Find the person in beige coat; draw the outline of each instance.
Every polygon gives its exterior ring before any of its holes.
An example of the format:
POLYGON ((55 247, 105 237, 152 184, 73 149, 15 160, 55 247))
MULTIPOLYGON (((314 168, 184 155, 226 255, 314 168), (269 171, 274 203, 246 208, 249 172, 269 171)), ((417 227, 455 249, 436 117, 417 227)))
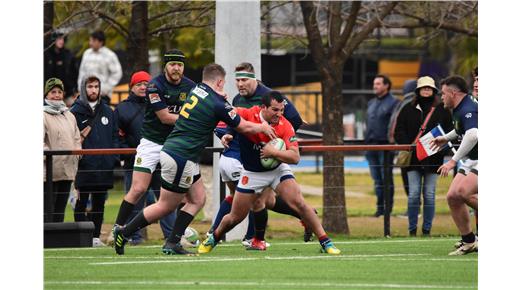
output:
MULTIPOLYGON (((70 150, 81 149, 80 134, 74 115, 70 112, 63 101, 64 95, 64 86, 61 80, 55 78, 51 78, 46 81, 44 97, 43 115, 44 131, 43 142, 44 150, 70 150)), ((52 220, 54 222, 63 222, 64 218, 64 213, 72 182, 74 180, 78 167, 79 156, 75 155, 57 155, 53 157, 53 172, 52 185, 54 196, 54 210, 52 220)), ((44 162, 44 191, 46 187, 46 176, 45 159, 44 162)))

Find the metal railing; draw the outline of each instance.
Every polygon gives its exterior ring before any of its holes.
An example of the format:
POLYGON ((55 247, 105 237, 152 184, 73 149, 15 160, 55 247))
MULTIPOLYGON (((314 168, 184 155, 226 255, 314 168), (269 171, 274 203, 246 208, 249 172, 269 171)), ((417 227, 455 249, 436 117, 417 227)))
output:
MULTIPOLYGON (((300 152, 325 152, 329 151, 342 152, 365 151, 384 151, 384 209, 384 236, 390 236, 390 206, 391 201, 390 194, 391 178, 393 178, 392 169, 392 162, 390 155, 390 151, 403 150, 409 150, 415 145, 321 145, 322 139, 311 139, 309 140, 300 140, 300 152)), ((127 148, 123 149, 92 149, 70 150, 43 150, 46 157, 46 181, 52 181, 53 171, 53 156, 58 155, 105 155, 128 154, 136 154, 135 148, 127 148)), ((46 188, 44 192, 44 222, 51 222, 54 210, 53 199, 53 187, 52 182, 46 182, 46 188)), ((224 199, 226 194, 224 182, 220 181, 220 202, 224 199)), ((208 147, 204 149, 210 152, 220 152, 224 149, 220 147, 208 147)))

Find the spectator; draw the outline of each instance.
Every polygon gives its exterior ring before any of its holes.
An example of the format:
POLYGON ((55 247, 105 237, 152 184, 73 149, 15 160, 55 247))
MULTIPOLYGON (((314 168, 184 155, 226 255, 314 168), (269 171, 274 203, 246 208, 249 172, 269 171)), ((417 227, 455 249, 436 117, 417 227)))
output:
MULTIPOLYGON (((136 148, 139 144, 141 137, 141 128, 143 123, 146 105, 146 90, 151 77, 146 71, 140 71, 133 74, 129 85, 130 89, 129 97, 117 106, 114 112, 118 121, 119 134, 120 140, 120 147, 125 148, 136 148)), ((135 155, 123 155, 122 158, 124 162, 123 169, 125 170, 124 177, 125 193, 129 192, 132 182, 132 177, 135 155)), ((158 168, 152 175, 151 183, 148 190, 148 194, 155 195, 157 199, 159 198, 160 186, 160 171, 158 168)), ((175 213, 171 213, 162 219, 160 221, 164 236, 168 236, 175 221, 175 213)), ((140 199, 127 221, 128 222, 138 213, 144 208, 146 197, 140 199)), ((130 243, 135 244, 139 244, 143 242, 143 232, 147 229, 142 229, 134 234, 131 239, 130 243)), ((151 201, 156 201, 154 196, 151 201)))
MULTIPOLYGON (((44 92, 44 103, 43 110, 44 136, 43 140, 44 150, 64 150, 81 149, 80 134, 74 115, 70 112, 63 101, 64 95, 64 85, 60 79, 55 78, 51 78, 46 81, 44 92)), ((52 222, 64 222, 64 213, 71 186, 77 171, 79 157, 76 155, 58 155, 53 157, 53 171, 52 182, 54 210, 52 218, 52 222)), ((44 160, 44 189, 46 189, 46 169, 44 160)))
MULTIPOLYGON (((428 76, 423 76, 417 80, 417 87, 415 91, 415 96, 412 101, 404 106, 397 119, 395 134, 395 139, 398 144, 410 144, 414 143, 417 136, 421 136, 426 134, 439 124, 446 133, 453 129, 451 115, 444 107, 439 96, 437 95, 438 91, 432 78, 428 76), (426 124, 425 120, 431 111, 432 113, 426 124), (425 130, 420 130, 422 126, 425 130)), ((410 236, 416 236, 417 230, 418 216, 421 203, 421 190, 423 197, 423 216, 422 235, 429 236, 431 231, 435 210, 435 199, 436 183, 438 176, 436 172, 438 167, 442 165, 445 152, 440 152, 426 158, 421 161, 418 160, 414 148, 412 155, 410 166, 407 171, 409 183, 408 212, 409 227, 408 228, 410 236)))
MULTIPOLYGON (((373 85, 373 89, 376 96, 368 102, 367 115, 367 128, 365 136, 365 143, 374 145, 389 144, 388 133, 388 125, 390 122, 390 118, 395 107, 399 101, 390 93, 391 87, 391 81, 386 75, 378 75, 374 78, 373 85)), ((377 209, 374 216, 378 217, 384 214, 384 151, 367 151, 366 156, 369 166, 371 175, 374 182, 375 192, 377 196, 377 209)), ((390 205, 389 212, 392 212, 394 191, 393 180, 393 176, 390 179, 390 205)), ((393 152, 390 152, 390 162, 393 163, 393 152)))
MULTIPOLYGON (((417 86, 417 80, 413 79, 410 79, 405 81, 403 88, 403 99, 395 108, 390 119, 389 130, 389 140, 391 144, 395 143, 395 139, 394 137, 397 118, 404 106, 414 100, 415 96, 415 90, 417 86)), ((409 188, 407 171, 408 167, 400 167, 401 175, 406 196, 409 197, 409 188)), ((398 215, 401 217, 408 217, 408 213, 406 212, 402 215, 398 215)))
POLYGON ((53 33, 52 37, 53 45, 44 51, 44 72, 45 80, 49 80, 51 78, 57 78, 63 81, 64 87, 64 97, 66 98, 75 94, 76 88, 77 71, 75 58, 71 52, 66 47, 65 49, 66 37, 61 33, 53 33))
POLYGON ((122 68, 116 54, 108 48, 104 46, 105 42, 105 34, 101 31, 95 31, 90 35, 89 44, 90 48, 85 51, 83 55, 79 69, 78 84, 78 89, 82 80, 87 76, 95 75, 103 85, 101 88, 101 98, 108 104, 110 104, 110 100, 113 88, 118 84, 122 76, 122 68))
MULTIPOLYGON (((74 215, 75 221, 85 221, 89 220, 93 222, 95 227, 93 238, 93 247, 104 246, 99 238, 103 221, 104 207, 107 194, 107 190, 113 187, 113 170, 116 163, 119 162, 117 156, 113 155, 84 155, 79 163, 79 168, 76 178, 75 184, 79 197, 75 204, 74 215), (86 207, 89 196, 91 194, 92 209, 90 213, 86 214, 86 207)), ((80 95, 78 99, 74 104, 71 111, 75 116, 80 130, 83 149, 118 148, 118 140, 117 121, 111 108, 106 104, 100 100, 101 84, 99 78, 92 76, 85 77, 80 86, 80 95)))

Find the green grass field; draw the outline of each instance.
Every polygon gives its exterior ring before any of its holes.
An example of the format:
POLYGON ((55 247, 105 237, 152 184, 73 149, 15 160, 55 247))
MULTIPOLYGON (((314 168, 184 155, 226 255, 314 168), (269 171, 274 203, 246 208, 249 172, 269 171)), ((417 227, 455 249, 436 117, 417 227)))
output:
POLYGON ((126 247, 126 254, 118 257, 111 248, 63 249, 44 249, 44 277, 45 289, 311 289, 477 289, 477 265, 478 253, 455 257, 447 256, 457 238, 348 239, 335 237, 336 246, 342 250, 341 256, 332 256, 319 253, 319 246, 317 242, 304 243, 300 240, 272 239, 270 248, 266 252, 247 251, 238 243, 225 243, 220 245, 209 254, 194 257, 162 255, 159 245, 126 247))

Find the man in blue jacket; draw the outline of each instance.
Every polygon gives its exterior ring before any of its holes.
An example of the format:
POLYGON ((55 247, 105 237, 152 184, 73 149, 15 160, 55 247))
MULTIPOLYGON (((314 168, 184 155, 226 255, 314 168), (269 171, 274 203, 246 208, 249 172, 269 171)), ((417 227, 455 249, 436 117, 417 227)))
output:
MULTIPOLYGON (((380 145, 385 144, 389 144, 388 133, 388 126, 393 111, 395 107, 399 102, 390 92, 391 88, 391 81, 386 75, 378 75, 374 78, 373 85, 373 89, 376 96, 368 102, 365 141, 368 144, 380 145)), ((383 167, 384 151, 367 151, 366 158, 368 162, 371 175, 374 182, 375 190, 377 197, 377 209, 374 216, 378 217, 384 214, 384 171, 383 167)), ((393 180, 393 176, 390 179, 390 194, 391 198, 389 211, 392 212, 394 191, 393 180)), ((394 160, 392 151, 390 155, 390 160, 394 160)))
MULTIPOLYGON (((79 196, 74 211, 74 217, 75 221, 93 221, 95 228, 93 235, 93 247, 104 246, 99 238, 104 214, 104 207, 108 189, 113 188, 113 170, 117 162, 119 162, 118 156, 114 155, 85 155, 80 159, 78 170, 75 181, 75 186, 78 191, 79 196), (90 213, 86 213, 86 206, 90 195, 92 203, 92 209, 90 213)), ((106 103, 101 101, 100 96, 101 82, 96 76, 87 76, 81 81, 80 92, 80 96, 71 109, 76 119, 78 127, 81 133, 82 149, 112 148, 118 148, 117 120, 112 110, 106 103)))

